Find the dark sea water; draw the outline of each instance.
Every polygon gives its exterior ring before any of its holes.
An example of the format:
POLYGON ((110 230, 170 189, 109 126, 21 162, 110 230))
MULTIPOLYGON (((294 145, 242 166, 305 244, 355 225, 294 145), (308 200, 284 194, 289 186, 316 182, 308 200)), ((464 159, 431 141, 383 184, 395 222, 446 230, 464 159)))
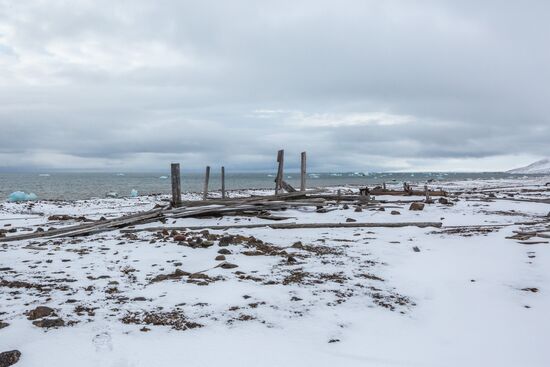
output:
MULTIPOLYGON (((129 196, 132 189, 138 190, 139 195, 158 193, 168 194, 171 190, 171 183, 169 174, 155 173, 8 173, 0 173, 0 201, 4 201, 13 191, 23 191, 27 193, 35 193, 39 199, 53 200, 58 199, 70 200, 85 199, 96 197, 105 197, 108 192, 117 192, 120 197, 129 196)), ((521 176, 504 173, 427 173, 370 173, 366 175, 355 173, 320 173, 308 175, 307 187, 319 187, 350 184, 357 185, 368 185, 397 182, 423 183, 429 180, 441 181, 471 179, 511 178, 521 176)), ((253 188, 274 188, 274 174, 262 173, 236 173, 226 172, 226 190, 253 188)), ((204 174, 182 172, 182 192, 201 192, 204 180, 204 174)), ((213 191, 220 189, 220 174, 212 173, 208 190, 213 191)), ((285 173, 285 181, 299 188, 299 173, 285 173)))

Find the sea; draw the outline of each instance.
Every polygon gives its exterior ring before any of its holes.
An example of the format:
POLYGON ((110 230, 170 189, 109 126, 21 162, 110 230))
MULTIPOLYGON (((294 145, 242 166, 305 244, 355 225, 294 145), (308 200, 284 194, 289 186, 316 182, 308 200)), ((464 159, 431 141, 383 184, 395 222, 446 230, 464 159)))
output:
MULTIPOLYGON (((139 195, 156 194, 169 194, 171 190, 171 180, 169 175, 157 172, 127 173, 104 173, 47 172, 41 173, 0 173, 0 201, 5 201, 12 192, 19 191, 36 194, 39 200, 78 200, 96 198, 103 198, 114 193, 119 197, 129 197, 134 189, 139 195)), ((372 185, 385 183, 418 183, 461 180, 516 178, 520 176, 507 173, 490 172, 480 173, 437 172, 377 173, 345 172, 322 172, 318 173, 309 173, 307 177, 307 188, 347 185, 372 185)), ((265 173, 231 172, 226 171, 226 190, 251 189, 274 189, 275 173, 265 173)), ((204 183, 204 174, 182 172, 181 178, 182 192, 202 192, 204 183)), ((220 174, 213 173, 210 177, 209 191, 219 191, 221 185, 220 174)), ((299 187, 300 175, 296 173, 285 173, 284 180, 295 187, 299 187)))

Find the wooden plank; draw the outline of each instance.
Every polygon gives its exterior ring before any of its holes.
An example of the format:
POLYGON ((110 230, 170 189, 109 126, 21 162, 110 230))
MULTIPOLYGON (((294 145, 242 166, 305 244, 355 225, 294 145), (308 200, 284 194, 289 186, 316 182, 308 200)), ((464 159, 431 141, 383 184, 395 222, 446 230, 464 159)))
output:
POLYGON ((275 186, 275 195, 278 195, 280 190, 282 189, 282 183, 284 171, 283 166, 284 168, 284 150, 279 150, 277 156, 278 167, 277 174, 275 181, 276 185, 275 186))
POLYGON ((177 207, 181 205, 181 193, 180 170, 180 164, 178 163, 172 163, 171 166, 171 173, 172 195, 172 206, 177 207))
POLYGON ((306 152, 302 152, 301 155, 301 176, 300 187, 300 191, 305 191, 306 189, 306 152))
POLYGON ((203 192, 203 200, 206 200, 207 198, 208 193, 208 189, 210 173, 210 166, 207 166, 206 169, 205 174, 205 178, 203 192))
POLYGON ((152 227, 148 228, 123 230, 120 232, 127 233, 145 231, 177 230, 180 231, 189 230, 208 229, 217 230, 247 228, 257 228, 268 227, 272 229, 297 229, 320 228, 360 228, 364 227, 373 228, 379 227, 396 228, 412 226, 423 228, 428 227, 433 227, 440 228, 443 224, 440 222, 397 222, 393 223, 389 222, 381 223, 375 223, 347 222, 345 223, 273 223, 253 224, 231 225, 211 225, 193 226, 161 227, 152 227))
POLYGON ((284 190, 288 192, 288 193, 297 192, 297 190, 295 189, 289 184, 285 181, 283 180, 281 180, 281 186, 284 190))
POLYGON ((223 165, 221 168, 221 189, 222 199, 224 199, 226 198, 225 187, 225 168, 223 165))

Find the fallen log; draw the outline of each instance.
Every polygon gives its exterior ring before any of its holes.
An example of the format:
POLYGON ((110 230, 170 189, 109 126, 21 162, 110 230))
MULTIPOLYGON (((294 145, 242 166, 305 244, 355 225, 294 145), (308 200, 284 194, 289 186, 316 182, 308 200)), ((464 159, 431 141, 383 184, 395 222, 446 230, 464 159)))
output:
MULTIPOLYGON (((403 196, 424 196, 426 195, 426 191, 418 191, 413 190, 407 191, 385 190, 381 189, 383 190, 371 190, 369 193, 372 195, 380 195, 403 196)), ((437 191, 428 191, 429 196, 447 196, 447 192, 445 191, 439 190, 437 191)))
POLYGON ((367 227, 371 228, 382 227, 395 228, 413 226, 422 228, 429 227, 441 228, 442 224, 441 222, 416 222, 374 223, 347 222, 345 223, 275 223, 253 224, 229 225, 208 225, 192 226, 154 227, 135 229, 125 229, 121 230, 121 233, 129 233, 147 231, 153 232, 160 231, 165 229, 169 231, 174 230, 182 231, 187 230, 209 229, 214 230, 234 229, 245 228, 258 228, 267 227, 273 229, 300 229, 323 228, 356 228, 367 227))

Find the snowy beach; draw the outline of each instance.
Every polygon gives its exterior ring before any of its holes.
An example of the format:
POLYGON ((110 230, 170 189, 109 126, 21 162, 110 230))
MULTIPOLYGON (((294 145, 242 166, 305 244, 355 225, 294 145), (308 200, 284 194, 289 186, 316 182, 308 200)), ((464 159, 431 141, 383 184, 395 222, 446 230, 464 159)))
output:
MULTIPOLYGON (((43 201, 0 204, 0 352, 15 349, 22 353, 18 366, 214 366, 542 366, 550 365, 550 353, 545 346, 550 338, 550 176, 511 179, 440 182, 432 184, 449 192, 446 198, 425 204, 423 210, 409 210, 411 202, 423 202, 424 196, 378 196, 367 205, 331 201, 322 211, 306 206, 271 212, 282 223, 366 223, 441 222, 442 227, 401 227, 274 229, 268 227, 208 229, 213 226, 272 223, 271 219, 245 214, 165 220, 87 236, 2 241, 12 236, 146 211, 168 203, 168 196, 161 195, 132 198, 71 201, 43 201), (194 225, 205 229, 185 230, 194 225)), ((324 189, 328 193, 357 194, 359 188, 352 185, 324 189)), ((272 195, 268 190, 239 190, 229 196, 272 195)), ((184 200, 200 200, 199 194, 186 194, 184 200)))

